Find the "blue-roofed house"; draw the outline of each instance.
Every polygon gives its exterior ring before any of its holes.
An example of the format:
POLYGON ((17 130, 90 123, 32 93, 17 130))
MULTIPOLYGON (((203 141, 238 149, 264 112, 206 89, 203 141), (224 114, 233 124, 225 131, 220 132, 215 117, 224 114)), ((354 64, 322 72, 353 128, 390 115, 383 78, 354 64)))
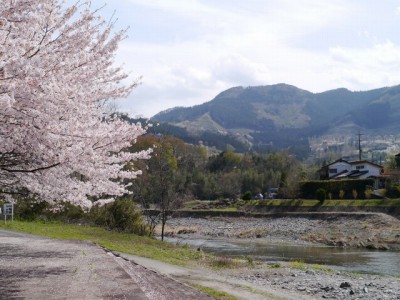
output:
POLYGON ((319 171, 319 175, 321 180, 331 180, 354 179, 362 179, 371 178, 375 179, 375 188, 380 188, 384 181, 381 175, 384 169, 383 166, 376 164, 366 160, 349 161, 342 159, 340 159, 332 163, 322 167, 319 171))

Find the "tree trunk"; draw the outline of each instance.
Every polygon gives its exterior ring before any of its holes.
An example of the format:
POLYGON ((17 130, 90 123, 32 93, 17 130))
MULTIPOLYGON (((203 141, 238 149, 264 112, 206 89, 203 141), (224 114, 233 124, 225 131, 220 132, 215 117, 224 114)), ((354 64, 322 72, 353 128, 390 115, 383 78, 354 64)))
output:
POLYGON ((164 230, 166 222, 166 215, 165 211, 163 211, 162 216, 162 221, 161 236, 161 240, 164 241, 164 230))

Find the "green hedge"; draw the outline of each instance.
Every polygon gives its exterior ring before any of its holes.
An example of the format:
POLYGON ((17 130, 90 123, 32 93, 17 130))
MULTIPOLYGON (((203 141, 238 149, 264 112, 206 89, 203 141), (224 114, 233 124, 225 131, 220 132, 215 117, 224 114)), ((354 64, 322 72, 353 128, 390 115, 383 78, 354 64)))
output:
POLYGON ((351 199, 353 198, 352 191, 356 189, 359 198, 363 198, 367 186, 374 186, 374 179, 353 179, 351 180, 328 180, 314 181, 300 182, 300 189, 301 197, 307 199, 314 199, 315 193, 318 189, 324 189, 327 194, 331 193, 333 199, 338 199, 341 197, 339 196, 341 189, 344 193, 343 198, 351 199))

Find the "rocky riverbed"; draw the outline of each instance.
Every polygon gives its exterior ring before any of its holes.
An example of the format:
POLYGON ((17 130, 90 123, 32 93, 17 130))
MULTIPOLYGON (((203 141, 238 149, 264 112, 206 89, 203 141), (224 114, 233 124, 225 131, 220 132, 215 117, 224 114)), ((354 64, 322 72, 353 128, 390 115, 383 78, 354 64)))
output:
POLYGON ((306 244, 322 244, 340 247, 353 247, 386 250, 400 250, 400 219, 384 214, 377 213, 365 214, 354 214, 339 215, 333 214, 326 214, 323 218, 286 216, 288 217, 240 218, 214 217, 210 218, 173 218, 168 221, 165 231, 167 236, 191 235, 234 238, 246 238, 267 239, 272 242, 306 244))
POLYGON ((313 269, 313 266, 304 265, 299 267, 299 269, 289 265, 282 265, 279 267, 264 267, 259 269, 239 270, 227 270, 221 271, 228 279, 239 279, 253 286, 260 287, 267 286, 276 291, 282 290, 297 293, 299 299, 306 299, 310 297, 312 299, 400 299, 400 279, 395 277, 363 274, 358 274, 319 269, 313 269))
MULTIPOLYGON (((353 247, 394 250, 400 250, 400 220, 384 214, 360 214, 338 215, 330 214, 323 218, 301 217, 231 218, 220 217, 208 218, 180 218, 170 219, 167 224, 166 233, 171 236, 214 237, 232 239, 268 239, 269 242, 295 244, 325 244, 340 247, 353 247)), ((222 269, 215 272, 224 278, 223 282, 234 282, 239 285, 250 286, 255 296, 248 299, 288 299, 400 299, 400 277, 366 274, 360 274, 333 270, 328 267, 289 262, 276 262, 274 263, 255 263, 252 267, 235 269, 222 269)), ((218 289, 218 284, 215 280, 212 284, 218 289)))

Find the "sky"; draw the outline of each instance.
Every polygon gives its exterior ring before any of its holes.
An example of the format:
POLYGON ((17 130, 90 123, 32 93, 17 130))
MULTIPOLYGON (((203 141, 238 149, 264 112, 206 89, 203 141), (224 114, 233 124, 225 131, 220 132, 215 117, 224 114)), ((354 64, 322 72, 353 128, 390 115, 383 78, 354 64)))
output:
POLYGON ((355 91, 400 84, 400 1, 350 0, 183 0, 91 0, 93 9, 104 6, 98 13, 108 19, 114 14, 118 19, 114 29, 128 28, 128 38, 121 43, 116 56, 117 65, 123 64, 125 70, 131 74, 131 80, 141 77, 140 84, 127 99, 119 101, 119 109, 134 116, 150 117, 161 111, 178 106, 192 106, 212 100, 218 93, 235 86, 253 86, 286 83, 315 93, 343 87, 355 91))

